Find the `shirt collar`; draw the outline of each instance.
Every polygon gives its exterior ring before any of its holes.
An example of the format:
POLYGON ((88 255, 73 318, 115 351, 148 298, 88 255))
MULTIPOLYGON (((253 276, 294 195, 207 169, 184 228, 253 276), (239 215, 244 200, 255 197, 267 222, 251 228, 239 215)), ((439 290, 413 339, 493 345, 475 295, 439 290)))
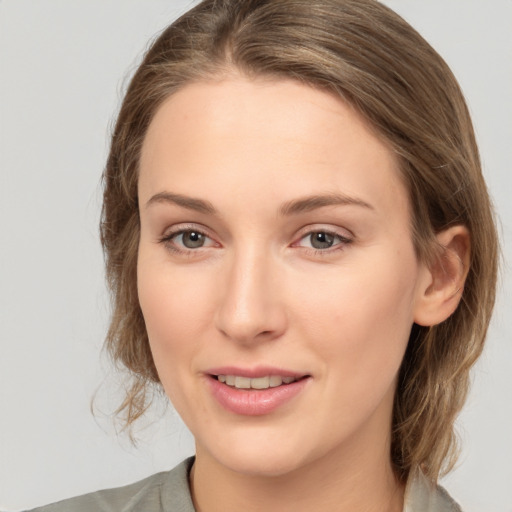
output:
POLYGON ((462 512, 459 506, 449 495, 443 487, 431 483, 422 472, 419 470, 410 475, 406 487, 403 512, 462 512))

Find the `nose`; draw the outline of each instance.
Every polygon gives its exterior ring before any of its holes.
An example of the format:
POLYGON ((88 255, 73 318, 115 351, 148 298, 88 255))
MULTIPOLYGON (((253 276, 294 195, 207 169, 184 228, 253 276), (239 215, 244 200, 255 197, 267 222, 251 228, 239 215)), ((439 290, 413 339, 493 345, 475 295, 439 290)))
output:
POLYGON ((284 293, 280 287, 279 268, 269 255, 262 254, 258 251, 245 250, 243 254, 234 254, 230 262, 226 266, 220 290, 220 298, 216 314, 216 328, 226 337, 241 344, 249 344, 277 339, 286 331, 287 323, 286 313, 282 298, 284 293))

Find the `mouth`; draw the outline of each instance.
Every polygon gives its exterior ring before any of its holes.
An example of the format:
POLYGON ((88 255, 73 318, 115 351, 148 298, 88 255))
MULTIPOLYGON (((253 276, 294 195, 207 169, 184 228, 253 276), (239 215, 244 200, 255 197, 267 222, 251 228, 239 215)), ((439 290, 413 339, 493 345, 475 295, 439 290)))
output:
POLYGON ((278 410, 284 410, 285 406, 290 405, 306 393, 312 379, 312 375, 282 368, 260 365, 262 366, 250 367, 226 366, 209 369, 206 373, 208 388, 216 402, 229 412, 237 415, 250 416, 260 416, 272 413, 278 410))
POLYGON ((222 374, 217 375, 210 375, 219 382, 225 384, 230 387, 241 390, 246 390, 250 389, 257 390, 266 390, 266 389, 289 385, 300 380, 308 378, 308 375, 298 376, 292 376, 270 375, 253 378, 238 375, 222 374))

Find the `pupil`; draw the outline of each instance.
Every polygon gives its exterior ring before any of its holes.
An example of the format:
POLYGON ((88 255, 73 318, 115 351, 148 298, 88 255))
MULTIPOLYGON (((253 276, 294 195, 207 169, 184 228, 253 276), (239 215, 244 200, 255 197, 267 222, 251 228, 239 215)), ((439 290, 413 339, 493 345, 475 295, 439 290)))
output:
POLYGON ((326 249, 332 247, 334 240, 334 235, 329 234, 324 232, 319 232, 311 234, 311 245, 316 249, 326 249))
POLYGON ((202 247, 204 244, 204 236, 200 233, 192 231, 183 233, 183 244, 188 248, 193 248, 202 247))

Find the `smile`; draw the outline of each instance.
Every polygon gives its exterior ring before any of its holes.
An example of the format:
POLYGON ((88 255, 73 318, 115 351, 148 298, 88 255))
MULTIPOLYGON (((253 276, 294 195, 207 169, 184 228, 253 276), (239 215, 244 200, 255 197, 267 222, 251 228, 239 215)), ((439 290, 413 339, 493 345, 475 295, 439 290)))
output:
POLYGON ((218 404, 231 413, 247 416, 259 416, 271 413, 291 402, 307 388, 311 380, 311 375, 298 374, 284 370, 278 371, 274 368, 245 370, 232 367, 211 371, 208 375, 207 384, 212 396, 218 404))
POLYGON ((278 387, 284 384, 290 384, 300 379, 299 378, 286 376, 272 375, 255 378, 251 378, 237 375, 218 375, 217 378, 219 382, 224 383, 228 386, 240 389, 251 389, 262 390, 270 388, 278 387))

